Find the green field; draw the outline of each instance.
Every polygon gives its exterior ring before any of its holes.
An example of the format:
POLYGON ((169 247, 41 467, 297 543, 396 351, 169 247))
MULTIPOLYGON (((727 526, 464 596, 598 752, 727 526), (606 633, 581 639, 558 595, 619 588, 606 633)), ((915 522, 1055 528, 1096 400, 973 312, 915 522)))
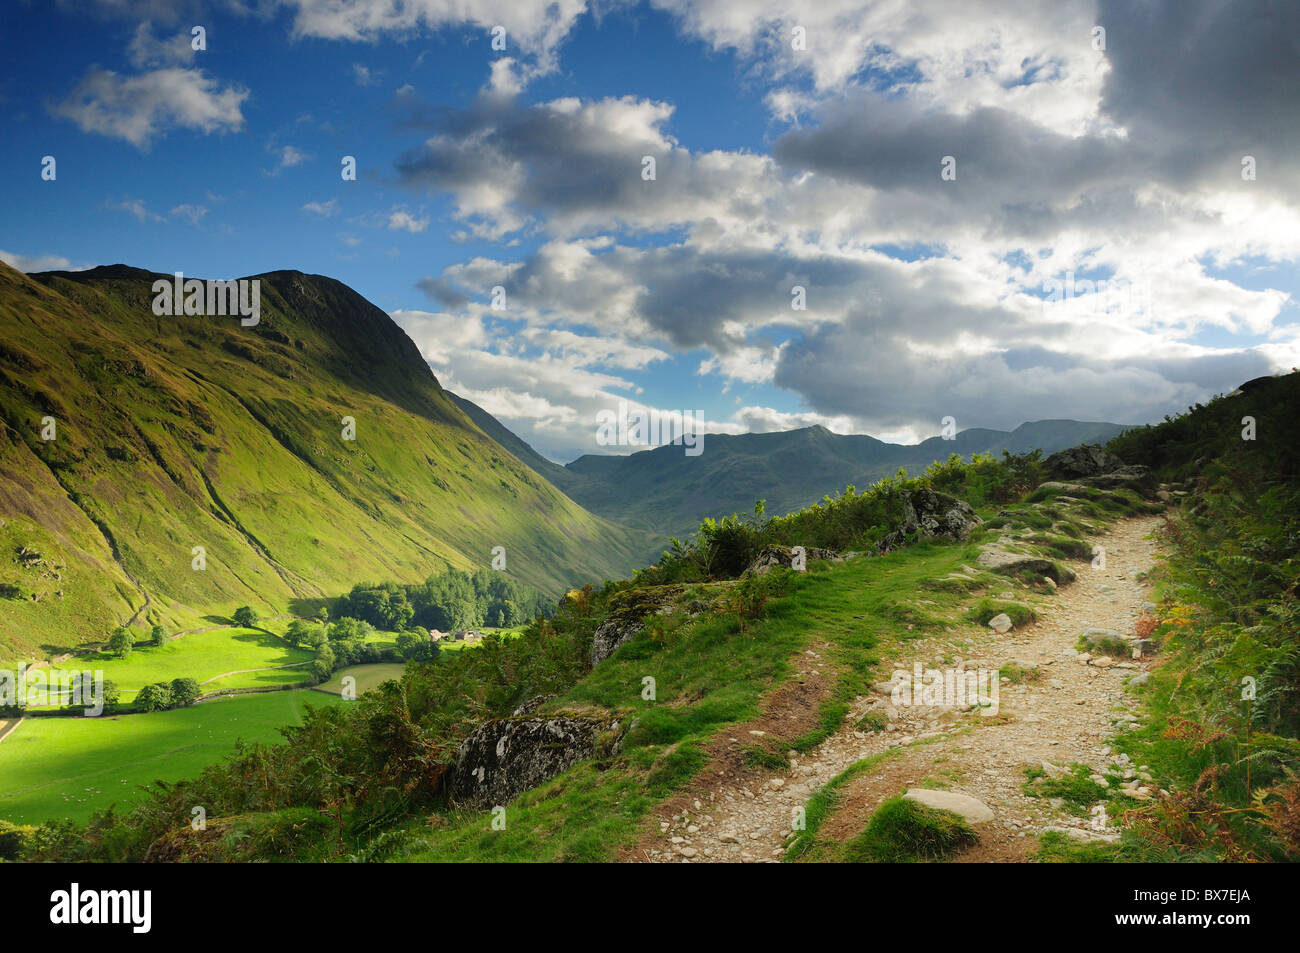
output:
POLYGON ((143 685, 187 677, 198 679, 204 693, 229 688, 263 688, 303 682, 308 678, 306 667, 275 668, 296 663, 309 663, 314 655, 311 651, 291 647, 265 631, 240 628, 219 628, 182 636, 160 647, 139 643, 127 659, 120 659, 108 653, 97 653, 76 658, 52 669, 70 671, 103 671, 104 678, 115 683, 121 691, 121 700, 128 704, 143 685))
POLYGON ((174 781, 199 774, 205 766, 219 762, 232 751, 238 738, 250 742, 278 742, 280 726, 298 723, 305 703, 318 707, 340 702, 337 698, 303 689, 215 700, 184 709, 158 713, 97 718, 29 717, 0 745, 0 818, 17 823, 35 823, 66 818, 84 822, 93 812, 132 797, 139 786, 157 780, 174 781))
POLYGON ((363 694, 386 681, 400 679, 405 667, 404 663, 378 663, 353 666, 338 670, 328 681, 316 686, 313 690, 330 694, 336 696, 340 695, 343 678, 348 675, 356 679, 356 690, 358 695, 363 694))

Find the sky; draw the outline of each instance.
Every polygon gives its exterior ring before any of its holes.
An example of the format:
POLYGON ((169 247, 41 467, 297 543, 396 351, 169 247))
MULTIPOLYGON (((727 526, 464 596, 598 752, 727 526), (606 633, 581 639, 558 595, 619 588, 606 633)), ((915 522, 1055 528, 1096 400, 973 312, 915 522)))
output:
POLYGON ((232 278, 287 268, 338 278, 386 311, 409 333, 443 386, 479 404, 552 460, 632 449, 596 445, 598 415, 619 405, 698 414, 708 432, 762 432, 814 425, 908 444, 939 433, 944 423, 1005 429, 1045 417, 1149 423, 1254 377, 1300 365, 1300 5, 1288 0, 1003 0, 649 0, 7 0, 0 15, 0 258, 27 272, 118 263, 201 278, 232 278))

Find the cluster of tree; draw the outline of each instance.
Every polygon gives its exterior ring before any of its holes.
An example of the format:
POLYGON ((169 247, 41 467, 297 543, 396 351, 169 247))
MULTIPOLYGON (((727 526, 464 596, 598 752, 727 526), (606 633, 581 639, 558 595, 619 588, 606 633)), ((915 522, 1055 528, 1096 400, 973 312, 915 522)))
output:
POLYGON ((338 600, 334 613, 366 621, 383 630, 400 632, 413 625, 426 629, 433 628, 451 632, 481 626, 503 628, 526 624, 539 616, 549 618, 555 609, 551 601, 538 591, 499 572, 483 569, 471 574, 453 569, 445 573, 431 575, 423 584, 403 585, 391 582, 378 585, 359 584, 338 600))
MULTIPOLYGON (((119 626, 112 633, 107 643, 108 651, 119 658, 124 659, 129 656, 136 646, 135 637, 131 629, 125 626, 119 626)), ((165 645, 169 638, 168 630, 163 625, 153 625, 150 631, 150 638, 148 644, 157 647, 165 645)))
POLYGON ((390 650, 382 649, 368 638, 374 634, 376 628, 368 622, 351 617, 341 617, 327 624, 317 624, 295 619, 288 626, 284 637, 290 644, 314 650, 316 656, 311 666, 312 679, 318 683, 327 680, 334 671, 347 666, 395 660, 397 655, 390 650))
POLYGON ((187 707, 195 703, 201 692, 198 681, 193 678, 178 678, 168 682, 162 682, 145 685, 136 695, 135 706, 139 712, 152 712, 187 707))

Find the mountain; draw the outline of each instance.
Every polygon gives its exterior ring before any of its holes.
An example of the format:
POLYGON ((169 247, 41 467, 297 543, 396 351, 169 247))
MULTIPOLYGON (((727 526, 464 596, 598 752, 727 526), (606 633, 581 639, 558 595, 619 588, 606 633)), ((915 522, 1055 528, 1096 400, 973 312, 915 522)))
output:
POLYGON ((756 500, 766 499, 768 515, 780 515, 798 510, 852 484, 861 489, 903 467, 913 473, 952 454, 1019 452, 1040 449, 1046 454, 1082 443, 1104 443, 1127 429, 1116 423, 1047 420, 1025 423, 1011 432, 978 428, 964 430, 951 439, 934 437, 915 445, 890 444, 867 435, 838 435, 820 426, 780 432, 733 435, 706 434, 699 456, 686 456, 681 445, 659 447, 626 455, 584 455, 562 467, 544 458, 483 410, 464 398, 451 396, 484 430, 587 510, 628 525, 656 532, 660 540, 693 532, 704 518, 751 511, 756 500))
POLYGON ((416 581, 450 566, 468 571, 491 563, 493 546, 505 547, 508 573, 549 593, 626 573, 645 562, 649 537, 587 513, 492 439, 445 393, 410 339, 384 312, 336 280, 287 270, 260 275, 261 322, 245 328, 237 317, 155 316, 152 284, 165 276, 122 265, 28 276, 0 263, 0 657, 40 650, 49 653, 105 639, 110 628, 128 619, 183 627, 247 603, 265 612, 301 609, 363 581, 416 581), (345 440, 346 417, 355 423, 355 440, 345 440), (207 568, 192 568, 200 546, 207 568))

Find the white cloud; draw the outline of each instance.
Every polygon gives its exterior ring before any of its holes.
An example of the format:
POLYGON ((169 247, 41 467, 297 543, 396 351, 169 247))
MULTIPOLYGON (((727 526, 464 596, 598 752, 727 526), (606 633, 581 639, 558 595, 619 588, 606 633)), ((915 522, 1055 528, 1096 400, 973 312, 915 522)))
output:
POLYGON ((414 234, 422 232, 429 226, 431 220, 427 217, 415 217, 403 209, 393 209, 388 216, 387 227, 391 230, 404 230, 414 234))
POLYGON ((26 256, 0 249, 0 260, 21 272, 30 273, 55 270, 70 271, 85 271, 88 266, 73 266, 67 257, 51 255, 26 256))
POLYGON ((314 201, 306 203, 301 207, 303 211, 323 218, 332 216, 338 212, 338 201, 335 197, 323 202, 318 202, 314 201))
POLYGON ((205 215, 209 213, 209 209, 201 205, 189 204, 181 204, 172 208, 168 214, 173 218, 182 218, 186 219, 193 225, 197 226, 205 215))
POLYGON ((160 39, 154 35, 152 23, 147 20, 139 24, 128 48, 128 55, 133 66, 140 69, 163 66, 181 66, 190 64, 195 58, 195 51, 192 47, 192 36, 189 30, 174 32, 160 39))
POLYGON ((174 127, 186 128, 207 134, 238 131, 245 126, 241 106, 250 93, 237 85, 223 86, 215 79, 207 76, 200 70, 171 67, 131 76, 121 76, 114 72, 96 68, 91 69, 64 100, 52 107, 52 113, 74 121, 82 130, 124 140, 143 150, 147 149, 153 140, 174 127))
POLYGON ((143 200, 137 198, 125 197, 119 201, 110 200, 105 203, 105 208, 112 210, 125 212, 133 216, 141 223, 166 221, 164 217, 149 210, 143 200))
POLYGON ((506 54, 522 53, 537 63, 542 70, 554 69, 557 50, 587 7, 586 0, 477 0, 472 5, 459 0, 306 0, 283 0, 284 5, 294 10, 294 35, 338 40, 373 41, 386 35, 413 36, 424 30, 434 31, 446 28, 473 28, 480 31, 484 56, 500 57, 503 52, 491 50, 491 30, 498 25, 506 30, 506 54))

